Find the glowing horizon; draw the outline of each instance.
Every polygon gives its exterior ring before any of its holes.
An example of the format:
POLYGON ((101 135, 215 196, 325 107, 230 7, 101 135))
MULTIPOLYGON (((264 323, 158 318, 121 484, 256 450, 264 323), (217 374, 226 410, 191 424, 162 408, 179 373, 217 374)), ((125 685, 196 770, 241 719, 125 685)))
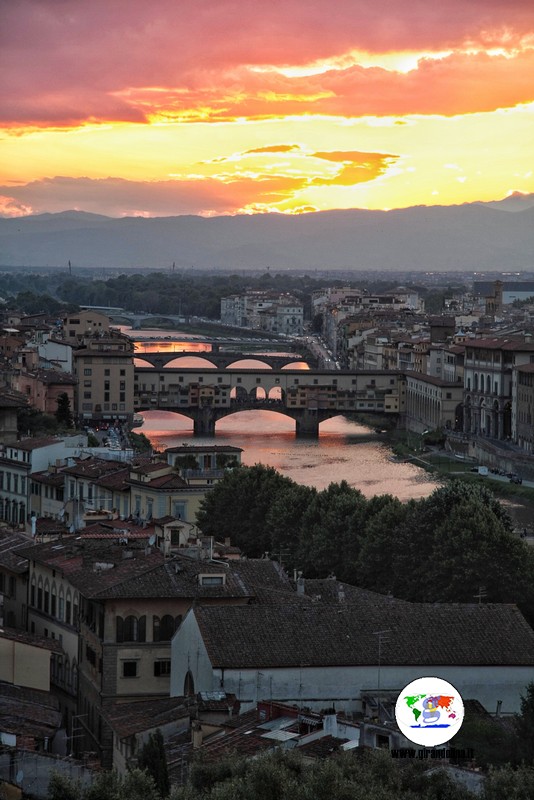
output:
POLYGON ((446 0, 436 9, 419 0, 400 10, 386 0, 338 0, 335 15, 324 0, 276 0, 264 9, 252 0, 186 0, 178 6, 173 0, 94 0, 90 5, 64 0, 61 15, 54 0, 22 0, 3 11, 3 102, 0 111, 0 214, 7 217, 75 209, 117 217, 273 213, 304 213, 316 210, 359 208, 384 210, 419 205, 447 205, 503 199, 513 193, 534 193, 534 8, 519 2, 446 0))

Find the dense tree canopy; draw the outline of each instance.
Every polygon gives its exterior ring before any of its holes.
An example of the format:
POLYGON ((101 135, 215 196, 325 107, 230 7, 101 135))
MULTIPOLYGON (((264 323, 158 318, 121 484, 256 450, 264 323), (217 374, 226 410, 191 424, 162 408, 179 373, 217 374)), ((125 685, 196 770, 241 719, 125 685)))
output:
POLYGON ((290 569, 302 570, 308 577, 325 577, 332 572, 341 580, 412 601, 427 602, 475 602, 476 595, 488 602, 517 602, 529 619, 534 619, 534 557, 529 547, 512 532, 510 517, 490 492, 484 488, 456 481, 436 490, 428 498, 403 504, 391 495, 368 499, 345 482, 331 485, 322 491, 298 485, 271 468, 257 465, 233 470, 206 497, 197 520, 204 533, 229 538, 252 558, 268 552, 290 569))

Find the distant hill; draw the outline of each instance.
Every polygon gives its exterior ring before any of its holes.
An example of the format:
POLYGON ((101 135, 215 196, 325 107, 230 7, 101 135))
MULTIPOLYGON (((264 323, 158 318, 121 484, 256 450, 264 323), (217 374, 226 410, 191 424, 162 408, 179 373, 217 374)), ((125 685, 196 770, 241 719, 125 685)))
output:
POLYGON ((512 270, 532 269, 534 265, 534 195, 513 195, 503 201, 452 206, 420 206, 384 212, 355 209, 312 213, 295 216, 276 214, 213 217, 185 216, 153 218, 115 218, 75 211, 0 220, 0 266, 66 266, 69 260, 79 267, 125 267, 167 268, 171 264, 200 268, 317 269, 326 270, 369 269, 392 270, 512 270))

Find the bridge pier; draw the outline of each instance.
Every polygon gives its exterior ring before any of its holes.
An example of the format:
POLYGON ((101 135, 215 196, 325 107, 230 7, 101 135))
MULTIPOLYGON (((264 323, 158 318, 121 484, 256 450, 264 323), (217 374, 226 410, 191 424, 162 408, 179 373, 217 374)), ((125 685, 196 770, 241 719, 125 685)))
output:
POLYGON ((201 407, 194 412, 193 419, 194 426, 193 428, 194 436, 205 437, 215 437, 215 426, 216 418, 211 407, 201 407))
POLYGON ((296 438, 318 438, 319 434, 319 422, 318 415, 316 410, 305 410, 302 414, 296 417, 296 438))

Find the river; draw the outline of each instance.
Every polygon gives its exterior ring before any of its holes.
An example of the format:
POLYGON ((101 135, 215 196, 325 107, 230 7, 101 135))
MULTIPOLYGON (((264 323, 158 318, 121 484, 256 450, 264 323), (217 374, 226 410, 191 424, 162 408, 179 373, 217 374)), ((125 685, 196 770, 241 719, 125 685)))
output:
MULTIPOLYGON (((425 497, 437 487, 424 470, 407 463, 397 463, 391 460, 392 451, 366 428, 341 416, 323 422, 320 426, 320 434, 317 440, 295 439, 295 421, 275 412, 259 410, 240 412, 218 421, 214 438, 209 439, 193 437, 192 420, 168 411, 148 411, 143 413, 144 423, 137 431, 145 434, 156 448, 160 450, 185 443, 192 444, 225 444, 243 448, 242 461, 247 465, 258 463, 272 466, 297 482, 321 489, 333 482, 344 480, 368 497, 389 493, 403 500, 425 497)), ((165 341, 165 335, 180 336, 179 331, 132 331, 127 328, 121 328, 136 341, 136 352, 140 354, 157 350, 187 351, 209 352, 209 345, 165 341), (144 343, 140 337, 162 337, 161 343, 144 343)), ((197 359, 192 357, 190 365, 182 358, 182 366, 197 366, 197 359)), ((250 365, 239 362, 241 366, 257 366, 251 359, 250 365)))

